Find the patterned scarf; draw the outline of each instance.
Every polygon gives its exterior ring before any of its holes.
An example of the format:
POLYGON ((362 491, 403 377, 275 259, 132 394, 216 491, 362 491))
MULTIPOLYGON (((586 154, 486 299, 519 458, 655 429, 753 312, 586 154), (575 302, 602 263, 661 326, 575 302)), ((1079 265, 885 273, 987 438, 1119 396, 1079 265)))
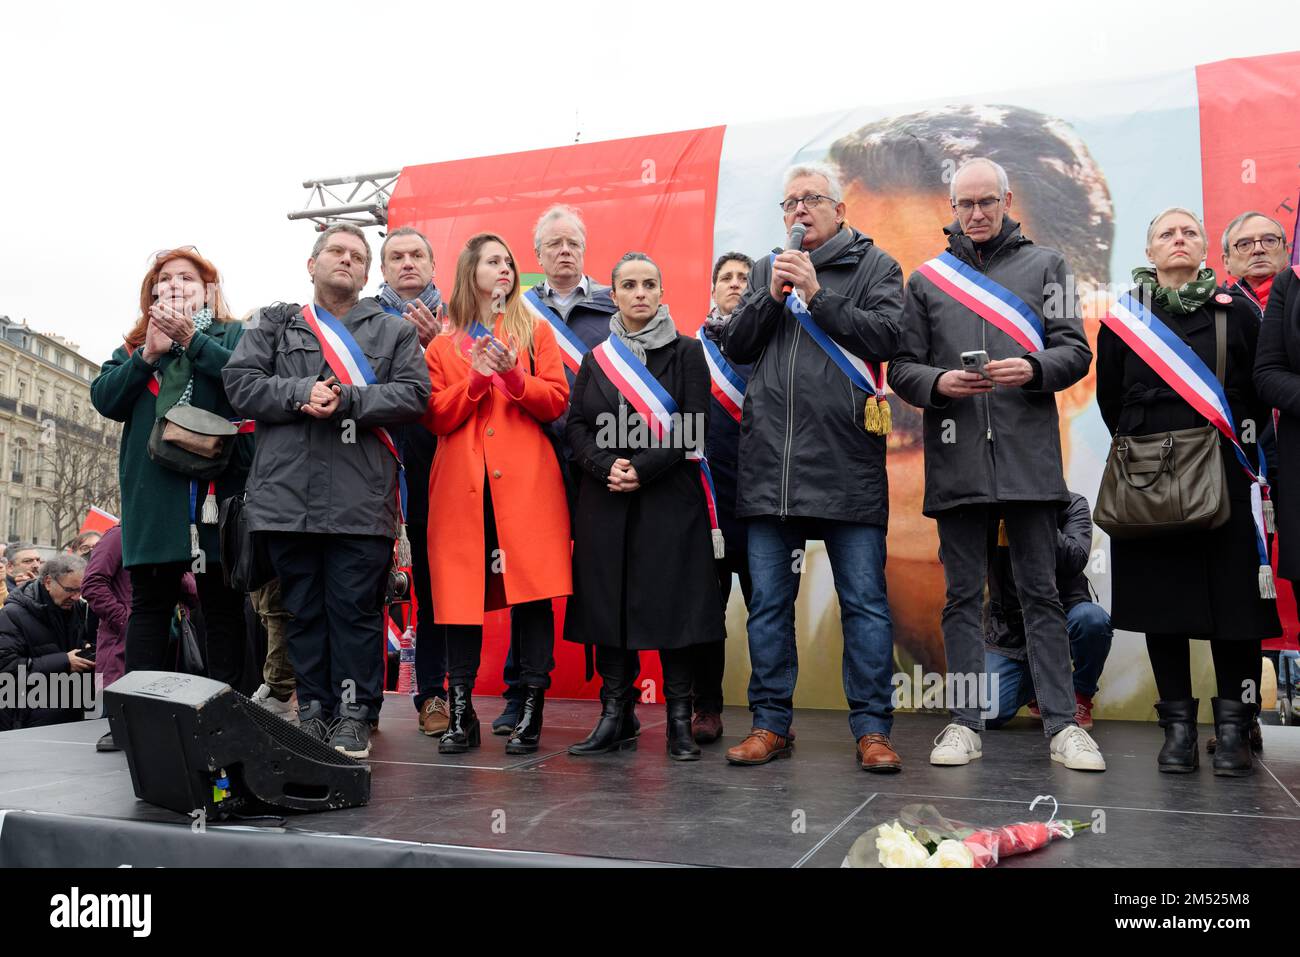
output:
POLYGON ((647 352, 664 346, 672 342, 677 336, 677 331, 666 305, 660 305, 656 314, 640 332, 630 333, 624 324, 621 314, 617 312, 611 317, 610 324, 611 333, 621 339, 641 362, 645 362, 647 352))
POLYGON ((1173 314, 1182 315, 1193 313, 1202 307, 1216 291, 1217 284, 1214 271, 1206 267, 1199 271, 1196 278, 1176 288, 1160 286, 1155 269, 1151 267, 1139 267, 1132 271, 1133 280, 1141 287, 1147 298, 1173 314))
MULTIPOLYGON (((380 288, 376 297, 381 304, 395 311, 400 312, 407 301, 385 282, 380 288)), ((442 303, 442 297, 436 286, 431 280, 416 297, 426 305, 432 313, 436 314, 439 307, 442 303)))
MULTIPOLYGON (((191 405, 193 389, 193 369, 192 364, 186 353, 187 348, 173 341, 169 350, 171 360, 163 371, 157 403, 158 415, 176 405, 191 405), (172 402, 172 395, 178 397, 172 402)), ((195 334, 206 333, 216 319, 210 307, 204 306, 193 318, 195 334)))

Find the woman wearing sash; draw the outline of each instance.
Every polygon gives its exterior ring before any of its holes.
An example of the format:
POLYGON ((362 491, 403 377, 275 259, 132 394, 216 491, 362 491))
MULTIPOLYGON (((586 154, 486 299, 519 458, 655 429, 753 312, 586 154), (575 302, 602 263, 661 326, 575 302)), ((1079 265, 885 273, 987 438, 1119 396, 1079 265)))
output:
POLYGON ((428 487, 432 511, 428 539, 435 621, 447 628, 447 662, 450 720, 438 746, 441 753, 462 753, 480 744, 481 732, 471 697, 480 661, 485 611, 511 607, 520 637, 520 667, 525 696, 519 720, 506 744, 507 754, 532 753, 538 749, 554 638, 551 599, 571 593, 569 520, 566 497, 557 457, 543 427, 565 411, 568 389, 559 349, 546 323, 531 316, 521 301, 517 267, 503 239, 485 232, 470 239, 458 259, 447 332, 435 337, 425 352, 433 390, 424 423, 439 438, 428 487))
POLYGON ((643 253, 627 253, 614 268, 611 295, 619 311, 610 318, 611 337, 584 357, 575 384, 565 435, 582 476, 574 516, 574 594, 566 611, 565 639, 594 647, 595 668, 601 675, 602 716, 589 736, 568 750, 578 756, 636 747, 637 725, 634 714, 640 650, 659 650, 668 712, 667 750, 673 760, 697 760, 701 752, 692 737, 692 646, 725 639, 722 607, 714 562, 721 533, 711 527, 705 469, 692 455, 705 442, 710 396, 709 374, 699 343, 678 334, 662 298, 660 269, 643 253), (652 440, 644 418, 637 415, 648 399, 650 409, 668 410, 672 424, 666 440, 652 440))
MULTIPOLYGON (((1261 566, 1251 489, 1253 483, 1238 460, 1235 445, 1221 435, 1219 443, 1232 511, 1227 522, 1214 529, 1171 533, 1156 537, 1111 539, 1112 620, 1115 628, 1144 633, 1160 700, 1155 705, 1166 738, 1157 760, 1160 772, 1190 772, 1198 768, 1197 727, 1198 699, 1193 696, 1189 640, 1209 640, 1218 690, 1212 706, 1218 745, 1213 759, 1215 775, 1242 776, 1252 772, 1250 730, 1256 714, 1260 682, 1261 640, 1280 633, 1271 580, 1261 566)), ((1241 447, 1256 472, 1258 468, 1253 435, 1268 414, 1251 381, 1260 319, 1244 300, 1216 293, 1213 270, 1201 268, 1206 248, 1205 228, 1191 211, 1172 207, 1155 218, 1148 228, 1146 253, 1154 268, 1137 268, 1128 312, 1163 324, 1199 358, 1191 373, 1213 383, 1216 363, 1216 312, 1226 315, 1226 361, 1223 387, 1241 447)), ((1098 339, 1097 390, 1100 412, 1112 435, 1147 435, 1206 426, 1207 418, 1184 399, 1188 386, 1172 372, 1165 378, 1128 343, 1136 341, 1117 317, 1125 311, 1116 306, 1106 318, 1098 339)))

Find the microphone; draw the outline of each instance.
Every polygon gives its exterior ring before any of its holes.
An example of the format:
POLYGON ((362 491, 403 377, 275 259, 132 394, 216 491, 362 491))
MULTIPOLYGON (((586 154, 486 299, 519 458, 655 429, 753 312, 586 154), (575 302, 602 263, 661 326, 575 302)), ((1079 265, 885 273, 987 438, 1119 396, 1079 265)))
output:
MULTIPOLYGON (((801 249, 805 235, 807 231, 807 225, 800 223, 796 223, 791 228, 786 246, 784 251, 796 251, 801 249)), ((782 285, 782 293, 783 297, 789 296, 793 289, 793 284, 787 281, 782 285)))

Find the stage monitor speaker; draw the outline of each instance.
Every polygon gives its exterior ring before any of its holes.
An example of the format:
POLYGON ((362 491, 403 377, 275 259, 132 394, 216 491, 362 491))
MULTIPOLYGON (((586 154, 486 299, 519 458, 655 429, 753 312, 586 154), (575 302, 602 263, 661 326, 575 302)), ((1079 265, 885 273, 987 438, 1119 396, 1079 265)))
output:
POLYGON ((370 796, 370 769, 284 721, 221 682, 198 676, 166 672, 139 671, 129 673, 104 690, 105 704, 113 739, 126 754, 136 796, 144 801, 190 815, 202 808, 208 818, 263 812, 268 808, 302 811, 328 810, 364 805, 370 796))

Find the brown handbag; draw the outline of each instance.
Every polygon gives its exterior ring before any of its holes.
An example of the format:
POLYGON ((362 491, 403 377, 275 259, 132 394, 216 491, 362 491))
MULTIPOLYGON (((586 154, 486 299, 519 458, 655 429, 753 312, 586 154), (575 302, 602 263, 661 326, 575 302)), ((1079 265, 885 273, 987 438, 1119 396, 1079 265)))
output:
MULTIPOLYGON (((1228 521, 1231 511, 1219 432, 1213 425, 1144 435, 1115 435, 1106 462, 1094 512, 1094 523, 1114 539, 1135 539, 1155 537, 1171 533, 1218 528, 1228 521)), ((1223 384, 1226 365, 1226 312, 1215 309, 1216 359, 1215 377, 1223 384)))

